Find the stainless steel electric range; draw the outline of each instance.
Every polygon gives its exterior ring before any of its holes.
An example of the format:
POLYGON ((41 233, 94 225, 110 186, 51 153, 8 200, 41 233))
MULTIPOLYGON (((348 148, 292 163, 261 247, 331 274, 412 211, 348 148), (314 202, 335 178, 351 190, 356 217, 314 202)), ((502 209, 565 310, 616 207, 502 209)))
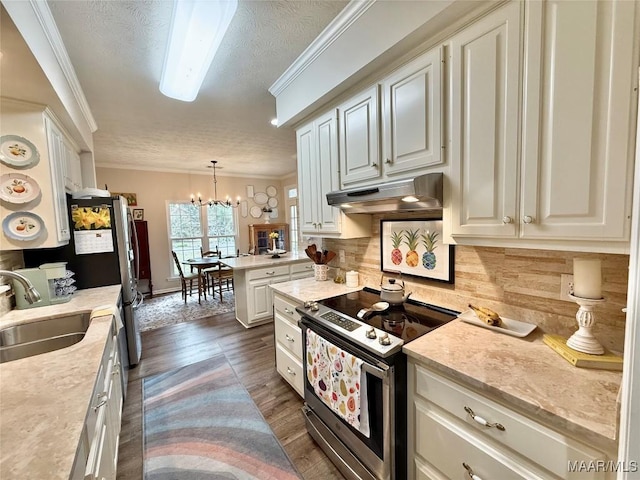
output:
MULTIPOLYGON (((401 480, 406 478, 406 444, 407 440, 406 421, 406 357, 402 350, 403 345, 456 318, 459 312, 412 300, 382 311, 371 311, 371 306, 380 301, 379 291, 366 288, 360 291, 329 298, 318 302, 307 302, 297 309, 302 317, 299 323, 303 333, 305 386, 304 393, 305 404, 303 408, 309 432, 347 479, 386 480, 401 480), (348 358, 359 366, 359 381, 355 385, 361 394, 358 399, 367 399, 353 411, 360 414, 349 417, 349 411, 342 406, 342 412, 332 401, 343 395, 349 397, 349 392, 342 378, 342 367, 338 361, 337 372, 332 369, 336 359, 348 358), (317 373, 318 341, 325 350, 339 356, 324 362, 329 380, 318 385, 317 373), (337 392, 326 391, 334 383, 337 392)), ((349 398, 349 409, 354 407, 354 401, 349 398)))

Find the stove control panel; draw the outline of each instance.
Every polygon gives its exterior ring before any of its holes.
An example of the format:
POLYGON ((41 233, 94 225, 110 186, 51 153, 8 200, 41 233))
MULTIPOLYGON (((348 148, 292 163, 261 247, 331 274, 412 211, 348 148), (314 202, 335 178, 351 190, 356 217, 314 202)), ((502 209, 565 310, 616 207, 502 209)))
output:
POLYGON ((399 351, 404 343, 402 339, 389 334, 382 330, 378 329, 356 319, 315 302, 304 302, 304 309, 298 308, 298 311, 307 318, 331 330, 348 341, 350 341, 383 358, 391 355, 399 351))

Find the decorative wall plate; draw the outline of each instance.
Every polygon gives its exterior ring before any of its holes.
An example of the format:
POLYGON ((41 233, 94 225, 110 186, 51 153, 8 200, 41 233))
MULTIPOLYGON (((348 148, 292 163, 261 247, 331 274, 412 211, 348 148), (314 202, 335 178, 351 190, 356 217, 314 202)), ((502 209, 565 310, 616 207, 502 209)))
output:
POLYGON ((272 219, 278 218, 278 209, 276 208, 272 208, 270 213, 269 214, 272 219))
POLYGON ((28 241, 33 240, 40 236, 44 231, 44 222, 38 215, 28 212, 21 211, 19 212, 15 212, 6 217, 3 222, 3 230, 6 236, 12 239, 22 241, 28 241))
POLYGON ((266 193, 262 192, 257 192, 259 193, 255 193, 253 199, 255 203, 259 205, 263 205, 267 203, 268 199, 268 197, 266 193))
POLYGON ((0 199, 10 203, 17 204, 26 203, 38 198, 40 194, 40 188, 37 182, 32 178, 26 175, 17 173, 13 173, 9 174, 5 174, 0 177, 0 199))
POLYGON ((274 197, 272 197, 268 199, 268 206, 272 208, 274 208, 278 206, 278 199, 274 197))
POLYGON ((250 215, 254 218, 260 218, 262 215, 262 209, 258 206, 252 206, 250 210, 250 215))
POLYGON ((0 161, 9 166, 16 168, 25 168, 33 166, 37 164, 39 160, 39 153, 36 147, 28 140, 20 136, 14 135, 4 135, 0 137, 0 161))
POLYGON ((277 190, 275 186, 271 185, 270 185, 266 187, 266 192, 269 197, 273 197, 277 195, 277 190))

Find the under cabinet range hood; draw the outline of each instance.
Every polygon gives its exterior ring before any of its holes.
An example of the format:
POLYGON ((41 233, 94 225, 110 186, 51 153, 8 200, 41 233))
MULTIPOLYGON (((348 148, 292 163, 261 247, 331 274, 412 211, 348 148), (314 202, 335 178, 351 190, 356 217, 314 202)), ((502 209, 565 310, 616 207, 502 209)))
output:
POLYGON ((412 178, 375 185, 354 188, 326 193, 328 204, 340 208, 346 213, 371 213, 394 212, 407 212, 427 210, 438 210, 442 209, 443 191, 443 173, 429 173, 412 178))

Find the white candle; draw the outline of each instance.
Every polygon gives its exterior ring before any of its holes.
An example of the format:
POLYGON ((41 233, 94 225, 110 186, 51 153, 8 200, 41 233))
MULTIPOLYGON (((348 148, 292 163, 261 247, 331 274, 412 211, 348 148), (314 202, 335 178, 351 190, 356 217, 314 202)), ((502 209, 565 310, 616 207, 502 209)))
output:
POLYGON ((575 258, 573 270, 574 274, 574 296, 579 297, 593 299, 598 299, 602 298, 601 285, 601 259, 579 258, 575 258))

